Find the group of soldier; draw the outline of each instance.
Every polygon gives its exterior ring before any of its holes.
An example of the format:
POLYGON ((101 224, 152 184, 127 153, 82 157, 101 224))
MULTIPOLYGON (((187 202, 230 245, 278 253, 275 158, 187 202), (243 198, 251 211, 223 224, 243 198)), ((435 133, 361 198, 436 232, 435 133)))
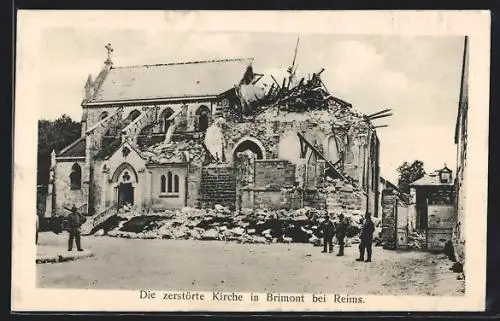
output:
MULTIPOLYGON (((328 248, 329 253, 333 253, 333 236, 337 238, 339 249, 337 256, 343 256, 344 252, 346 232, 348 225, 345 218, 345 216, 342 212, 338 217, 339 221, 335 225, 330 218, 329 214, 325 215, 325 219, 321 224, 321 228, 323 236, 323 249, 322 253, 326 253, 328 248)), ((359 256, 356 260, 357 261, 371 262, 372 254, 372 246, 373 236, 375 229, 374 223, 371 219, 371 214, 366 212, 360 235, 359 256), (365 261, 365 251, 367 255, 367 257, 365 261)))

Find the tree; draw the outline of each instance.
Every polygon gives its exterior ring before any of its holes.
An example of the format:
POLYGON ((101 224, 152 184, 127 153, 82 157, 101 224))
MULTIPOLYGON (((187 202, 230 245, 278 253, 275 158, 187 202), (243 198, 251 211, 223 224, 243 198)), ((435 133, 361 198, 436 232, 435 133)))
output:
POLYGON ((405 162, 396 169, 399 173, 398 183, 398 187, 402 192, 409 193, 410 191, 409 184, 423 177, 426 173, 424 169, 424 164, 421 160, 416 160, 412 163, 405 162))
POLYGON ((57 153, 80 137, 81 133, 81 124, 74 121, 67 115, 64 114, 54 121, 46 120, 38 120, 38 155, 37 164, 38 168, 37 185, 47 186, 48 182, 50 166, 50 155, 53 149, 57 153))

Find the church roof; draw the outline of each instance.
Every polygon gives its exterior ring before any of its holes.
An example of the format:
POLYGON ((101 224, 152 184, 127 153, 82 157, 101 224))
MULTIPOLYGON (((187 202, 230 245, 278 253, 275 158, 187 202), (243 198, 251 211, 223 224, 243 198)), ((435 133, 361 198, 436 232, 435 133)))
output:
POLYGON ((60 157, 85 157, 86 155, 86 141, 84 137, 81 137, 75 141, 62 150, 57 156, 60 157))
POLYGON ((86 103, 99 103, 121 101, 156 99, 165 99, 199 97, 217 96, 233 88, 242 78, 248 65, 252 64, 253 58, 234 59, 162 64, 122 67, 113 67, 109 70, 102 83, 96 90, 95 95, 86 103))

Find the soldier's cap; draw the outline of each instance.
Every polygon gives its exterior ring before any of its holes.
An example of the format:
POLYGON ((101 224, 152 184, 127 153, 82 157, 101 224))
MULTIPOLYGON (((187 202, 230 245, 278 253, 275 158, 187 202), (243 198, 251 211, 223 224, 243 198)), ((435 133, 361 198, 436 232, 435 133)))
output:
POLYGON ((77 211, 77 209, 75 205, 73 205, 71 209, 71 213, 72 212, 76 213, 77 211))

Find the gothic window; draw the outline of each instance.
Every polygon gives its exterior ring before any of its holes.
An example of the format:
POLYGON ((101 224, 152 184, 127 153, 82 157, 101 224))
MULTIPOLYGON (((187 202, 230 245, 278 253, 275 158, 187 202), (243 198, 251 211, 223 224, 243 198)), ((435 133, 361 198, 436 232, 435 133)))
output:
POLYGON ((75 163, 72 167, 70 177, 70 189, 73 190, 77 190, 81 189, 81 167, 77 164, 75 163))
POLYGON ((166 179, 165 175, 162 175, 161 178, 161 193, 165 193, 166 191, 166 179))
MULTIPOLYGON (((172 174, 172 172, 168 171, 166 176, 164 175, 161 176, 161 184, 160 189, 162 194, 178 194, 180 190, 179 183, 180 182, 179 177, 177 174, 172 174)), ((175 195, 170 195, 173 196, 175 195)))
POLYGON ((172 173, 170 172, 169 171, 167 175, 168 177, 168 190, 167 188, 168 193, 172 193, 172 173))
POLYGON ((174 191, 175 193, 179 193, 179 177, 178 175, 174 175, 174 191))

